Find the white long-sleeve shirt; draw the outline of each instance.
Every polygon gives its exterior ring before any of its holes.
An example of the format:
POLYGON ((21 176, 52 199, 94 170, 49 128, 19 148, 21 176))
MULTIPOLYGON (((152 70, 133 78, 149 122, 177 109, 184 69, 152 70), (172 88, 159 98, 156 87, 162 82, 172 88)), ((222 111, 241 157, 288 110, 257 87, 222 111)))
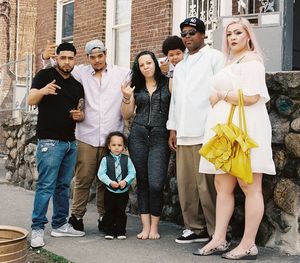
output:
POLYGON ((129 69, 121 68, 117 66, 107 65, 106 69, 102 73, 102 77, 100 78, 94 76, 95 73, 91 65, 80 65, 75 67, 72 73, 75 78, 83 84, 85 95, 85 120, 77 123, 75 133, 77 139, 88 144, 96 147, 105 145, 105 141, 108 134, 113 131, 119 131, 123 132, 124 126, 124 121, 120 111, 123 96, 121 90, 121 85, 129 76, 129 69))
POLYGON ((169 118, 167 124, 167 128, 170 130, 176 130, 177 136, 177 145, 192 145, 201 144, 203 140, 204 131, 208 110, 210 106, 209 99, 212 87, 212 83, 213 77, 218 71, 224 67, 224 57, 221 52, 211 48, 209 46, 205 46, 196 53, 192 55, 187 54, 182 61, 177 64, 175 68, 173 78, 171 102, 170 103, 169 118))

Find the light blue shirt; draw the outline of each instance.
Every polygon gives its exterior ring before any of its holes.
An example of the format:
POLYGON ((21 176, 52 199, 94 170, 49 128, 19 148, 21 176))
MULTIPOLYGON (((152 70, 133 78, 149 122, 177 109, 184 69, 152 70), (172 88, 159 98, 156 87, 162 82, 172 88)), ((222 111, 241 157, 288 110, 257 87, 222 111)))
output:
MULTIPOLYGON (((127 191, 128 191, 129 188, 131 183, 132 183, 136 176, 136 171, 134 166, 130 158, 128 156, 128 166, 127 164, 128 173, 124 180, 128 183, 127 184, 125 188, 121 189, 114 189, 110 187, 109 186, 112 181, 107 174, 107 161, 106 157, 103 157, 101 161, 99 169, 97 174, 100 181, 101 181, 106 185, 108 190, 114 193, 123 193, 127 191)), ((114 158, 116 162, 120 162, 120 159, 122 154, 118 155, 118 156, 111 153, 110 153, 114 158)))

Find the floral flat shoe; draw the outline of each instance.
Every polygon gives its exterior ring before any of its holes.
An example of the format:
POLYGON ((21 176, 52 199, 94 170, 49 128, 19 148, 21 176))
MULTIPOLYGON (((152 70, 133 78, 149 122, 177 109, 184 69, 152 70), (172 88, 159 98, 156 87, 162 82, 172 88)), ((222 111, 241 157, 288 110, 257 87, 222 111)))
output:
POLYGON ((200 256, 216 255, 220 255, 228 250, 230 246, 230 243, 226 241, 225 242, 218 246, 214 248, 208 249, 208 250, 201 248, 203 249, 197 249, 194 253, 193 251, 193 255, 200 256))
POLYGON ((244 253, 240 254, 236 254, 236 255, 229 252, 222 254, 222 258, 233 260, 255 260, 257 259, 258 251, 257 247, 255 244, 252 246, 247 250, 244 253))

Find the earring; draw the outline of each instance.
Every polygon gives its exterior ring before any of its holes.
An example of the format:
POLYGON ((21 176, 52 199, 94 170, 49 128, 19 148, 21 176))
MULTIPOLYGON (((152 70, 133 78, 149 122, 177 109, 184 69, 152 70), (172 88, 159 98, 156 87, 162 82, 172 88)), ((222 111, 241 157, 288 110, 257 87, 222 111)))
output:
POLYGON ((250 37, 247 41, 247 48, 249 51, 252 50, 252 43, 250 37))

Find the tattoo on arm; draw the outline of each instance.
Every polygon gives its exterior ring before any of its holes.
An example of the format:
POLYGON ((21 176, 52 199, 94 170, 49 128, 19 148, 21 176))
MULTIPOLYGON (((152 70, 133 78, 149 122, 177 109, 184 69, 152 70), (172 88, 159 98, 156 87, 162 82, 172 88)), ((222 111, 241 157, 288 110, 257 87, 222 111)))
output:
POLYGON ((78 104, 77 109, 81 111, 85 110, 84 109, 84 99, 82 98, 80 98, 78 104))

